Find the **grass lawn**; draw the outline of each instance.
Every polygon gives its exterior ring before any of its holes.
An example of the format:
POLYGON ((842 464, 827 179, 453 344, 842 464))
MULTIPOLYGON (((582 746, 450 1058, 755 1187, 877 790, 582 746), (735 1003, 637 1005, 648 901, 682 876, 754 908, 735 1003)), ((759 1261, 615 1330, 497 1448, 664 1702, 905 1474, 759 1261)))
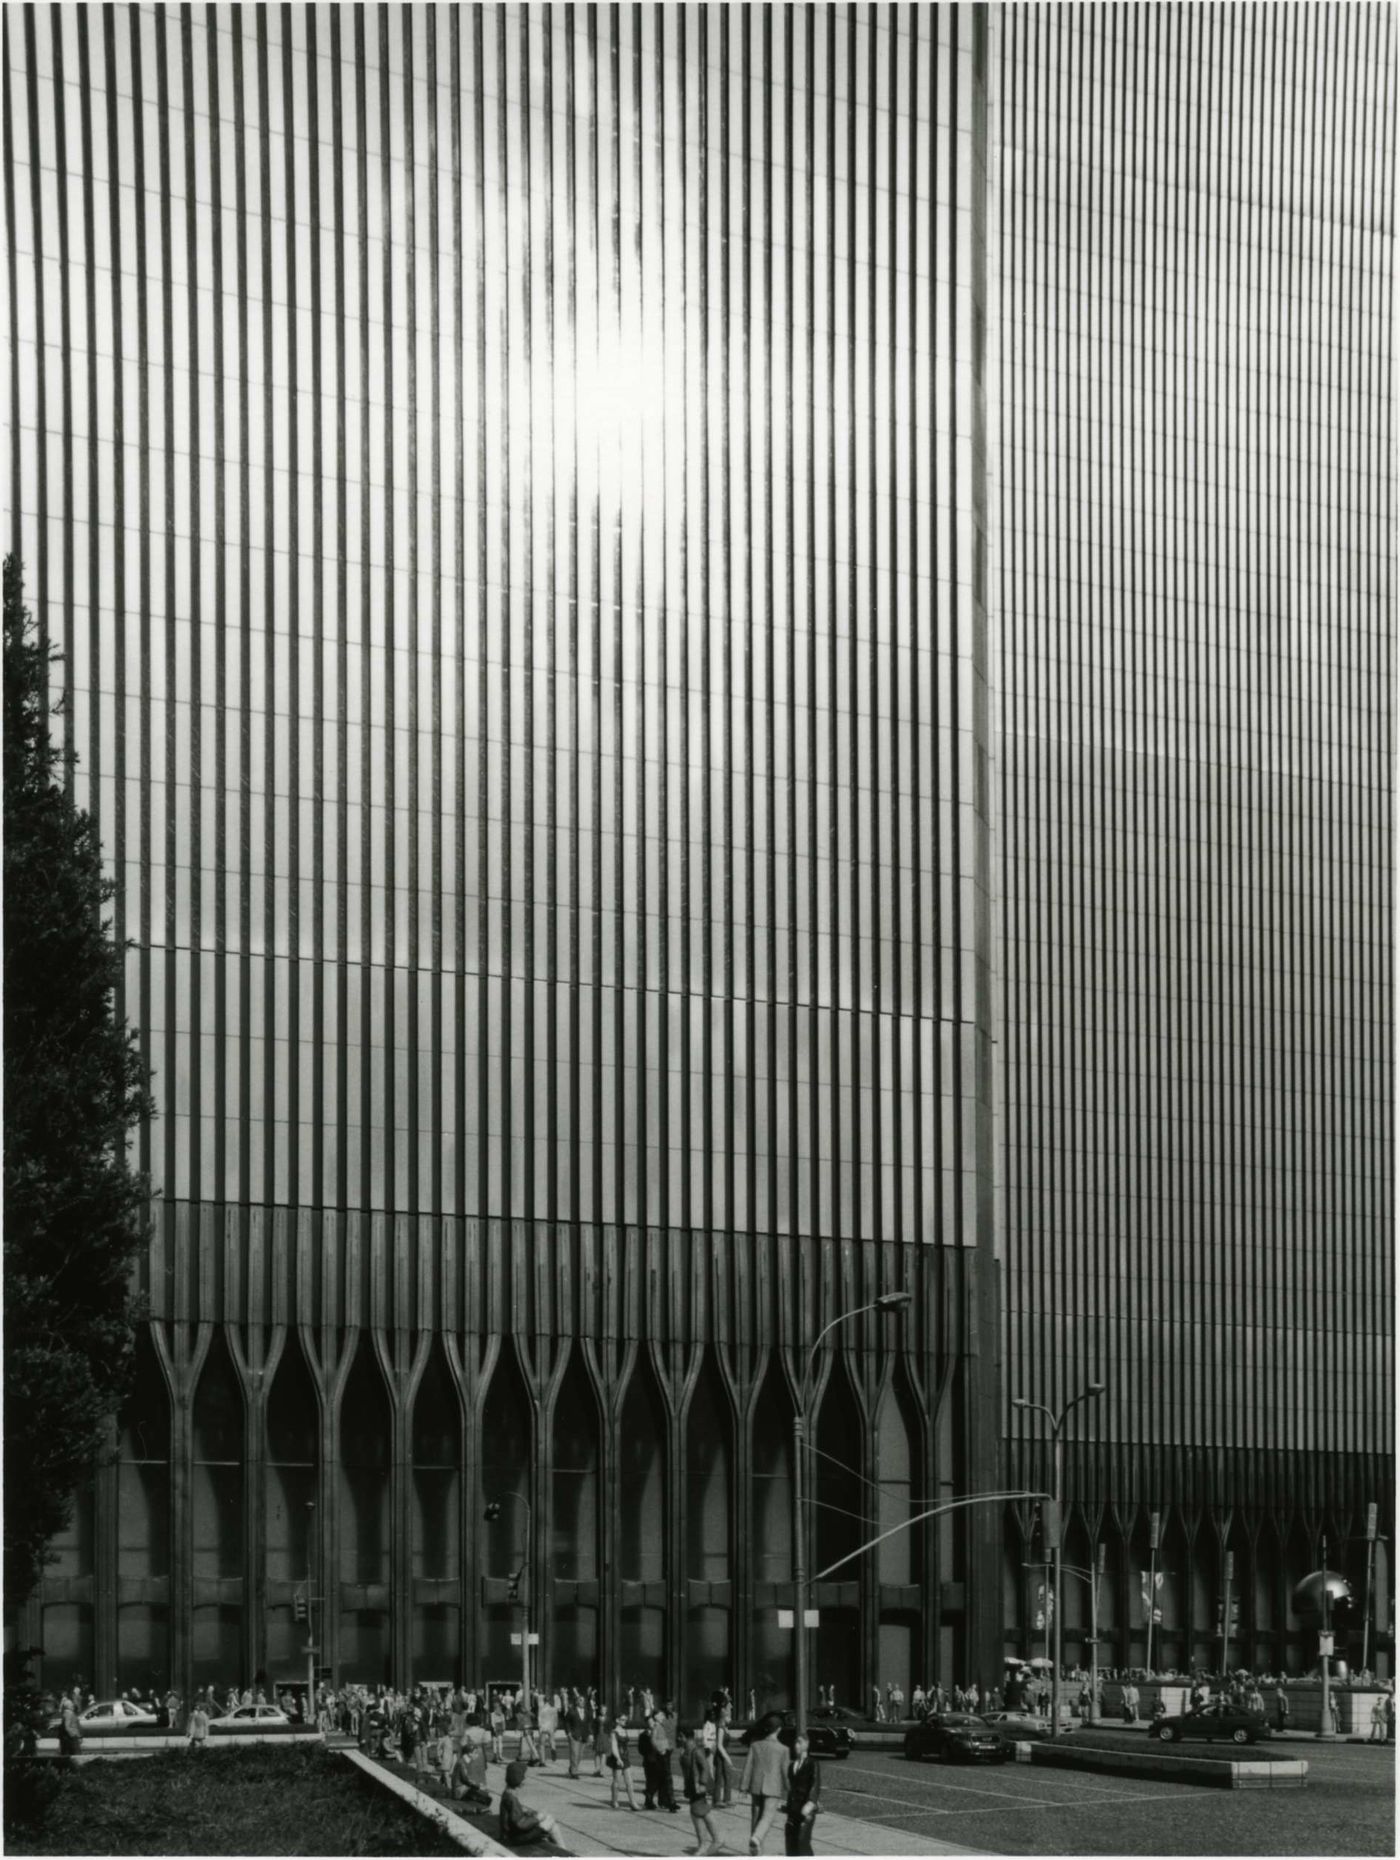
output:
POLYGON ((6 1789, 5 1846, 10 1854, 357 1856, 460 1856, 461 1852, 445 1835, 338 1755, 319 1746, 165 1752, 148 1758, 42 1765, 58 1785, 41 1816, 20 1823, 13 1814, 26 1790, 6 1789))

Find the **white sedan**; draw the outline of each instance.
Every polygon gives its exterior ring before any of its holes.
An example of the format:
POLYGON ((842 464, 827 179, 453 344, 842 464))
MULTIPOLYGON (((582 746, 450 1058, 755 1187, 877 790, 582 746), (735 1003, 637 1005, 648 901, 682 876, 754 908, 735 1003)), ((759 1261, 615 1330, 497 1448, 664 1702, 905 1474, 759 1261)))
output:
POLYGON ((211 1722, 211 1731, 227 1733, 251 1733, 280 1728, 289 1728, 293 1721, 278 1707, 266 1704, 251 1704, 237 1707, 211 1722))
POLYGON ((83 1735, 106 1733, 126 1729, 155 1729, 159 1721, 155 1711, 126 1699, 93 1702, 78 1715, 78 1724, 83 1735))

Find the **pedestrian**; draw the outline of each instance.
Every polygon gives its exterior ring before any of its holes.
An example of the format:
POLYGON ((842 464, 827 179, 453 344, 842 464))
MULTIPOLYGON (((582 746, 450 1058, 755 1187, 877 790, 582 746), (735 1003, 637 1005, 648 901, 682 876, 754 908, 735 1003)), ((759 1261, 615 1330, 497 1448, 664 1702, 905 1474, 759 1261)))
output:
POLYGON ((60 1748, 65 1757, 76 1755, 81 1748, 82 1732, 76 1704, 71 1694, 66 1692, 61 1699, 59 1736, 60 1748))
POLYGON ((1383 1743, 1387 1741, 1387 1710, 1386 1695, 1380 1693, 1375 1699, 1371 1708, 1369 1741, 1383 1743))
POLYGON ((527 1695, 522 1688, 516 1702, 515 1719, 519 1742, 518 1757, 532 1766, 539 1766, 540 1757, 533 1733, 533 1716, 527 1695))
POLYGON ((492 1753, 491 1760, 498 1763, 504 1761, 504 1737, 506 1717, 500 1692, 493 1695, 489 1716, 489 1721, 492 1743, 492 1753))
POLYGON ((729 1806, 732 1800, 734 1764, 728 1746, 728 1737, 732 1722, 732 1708, 726 1703, 718 1713, 715 1724, 714 1763, 715 1801, 718 1806, 729 1806))
POLYGON ((680 1806, 675 1799, 671 1763, 671 1754, 674 1740, 673 1723, 668 1707, 663 1706, 655 1711, 647 1729, 647 1745, 643 1753, 646 1778, 646 1807, 656 1807, 669 1812, 680 1812, 680 1806))
POLYGON ((520 1795, 528 1774, 527 1764, 517 1759, 511 1761, 506 1768, 505 1786, 498 1809, 501 1837, 507 1845, 527 1845, 551 1843, 556 1822, 552 1815, 538 1813, 523 1802, 520 1795))
POLYGON ((466 1801, 470 1805, 489 1807, 490 1797, 486 1785, 486 1753, 489 1746, 489 1735, 481 1724, 479 1713, 468 1713, 464 1724, 462 1746, 452 1768, 449 1787, 453 1800, 466 1801))
POLYGON ((785 1806, 785 1854, 811 1856, 814 1821, 820 1807, 820 1771, 810 1752, 810 1741, 805 1731, 799 1731, 794 1738, 792 1758, 787 1768, 785 1806))
POLYGON ((1275 1730, 1281 1733, 1287 1730, 1290 1713, 1290 1704, 1284 1682, 1281 1677, 1275 1692, 1275 1730))
POLYGON ((873 1687, 873 1702, 872 1717, 875 1722, 884 1722, 884 1714, 881 1689, 878 1680, 873 1687))
POLYGON ((580 1774, 579 1766, 588 1737, 588 1722, 586 1710, 578 1692, 574 1691, 570 1697, 564 1715, 563 1726, 568 1743, 569 1757, 569 1777, 577 1780, 580 1774))
MULTIPOLYGON (((611 1806, 615 1810, 619 1807, 618 1796, 619 1783, 625 1791, 630 1811, 637 1812, 637 1807, 630 1770, 630 1757, 627 1714, 621 1710, 608 1735, 607 1767, 610 1773, 610 1792, 611 1806)), ((599 1718, 600 1727, 606 1718, 606 1712, 601 1710, 599 1718)))
POLYGON ((788 1754, 779 1740, 782 1724, 780 1713, 769 1712, 761 1719, 757 1735, 749 1748, 739 1788, 750 1795, 751 1807, 750 1856, 763 1852, 763 1843, 786 1796, 788 1754))
POLYGON ((555 1756, 555 1740, 559 1717, 559 1709, 554 1700, 541 1695, 538 1706, 537 1717, 539 1758, 542 1765, 551 1763, 555 1756))
POLYGON ((189 1717, 187 1739, 187 1748, 191 1750, 204 1750, 208 1740, 210 1720, 202 1695, 196 1699, 189 1717))
POLYGON ((697 1854, 716 1853, 720 1847, 720 1838, 712 1817, 713 1764, 711 1756, 690 1725, 682 1725, 677 1732, 683 1793, 689 1806, 696 1837, 696 1848, 685 1851, 697 1854))

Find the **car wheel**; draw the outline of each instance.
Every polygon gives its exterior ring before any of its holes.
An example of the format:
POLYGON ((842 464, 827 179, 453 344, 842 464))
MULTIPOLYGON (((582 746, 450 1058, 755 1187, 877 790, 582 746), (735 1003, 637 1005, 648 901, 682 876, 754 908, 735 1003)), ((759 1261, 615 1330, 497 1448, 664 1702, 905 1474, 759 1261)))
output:
POLYGON ((1169 1744, 1176 1740, 1177 1733, 1173 1727, 1166 1725, 1161 1725, 1154 1734, 1158 1740, 1165 1744, 1169 1744))
POLYGON ((1244 1727, 1237 1727, 1232 1734, 1232 1741, 1238 1745, 1250 1744, 1253 1740, 1250 1731, 1244 1727))

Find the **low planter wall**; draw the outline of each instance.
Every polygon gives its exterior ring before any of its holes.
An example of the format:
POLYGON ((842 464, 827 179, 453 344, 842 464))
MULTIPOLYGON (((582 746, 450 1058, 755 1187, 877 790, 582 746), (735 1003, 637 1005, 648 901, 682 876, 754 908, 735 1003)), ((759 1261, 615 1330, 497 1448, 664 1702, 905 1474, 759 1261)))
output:
POLYGON ((1015 1746, 1017 1761, 1052 1767, 1107 1774, 1141 1776, 1221 1788, 1300 1788, 1306 1786, 1308 1767, 1306 1760, 1247 1757, 1239 1759, 1152 1751, 1105 1751, 1073 1744, 1021 1742, 1015 1746))

